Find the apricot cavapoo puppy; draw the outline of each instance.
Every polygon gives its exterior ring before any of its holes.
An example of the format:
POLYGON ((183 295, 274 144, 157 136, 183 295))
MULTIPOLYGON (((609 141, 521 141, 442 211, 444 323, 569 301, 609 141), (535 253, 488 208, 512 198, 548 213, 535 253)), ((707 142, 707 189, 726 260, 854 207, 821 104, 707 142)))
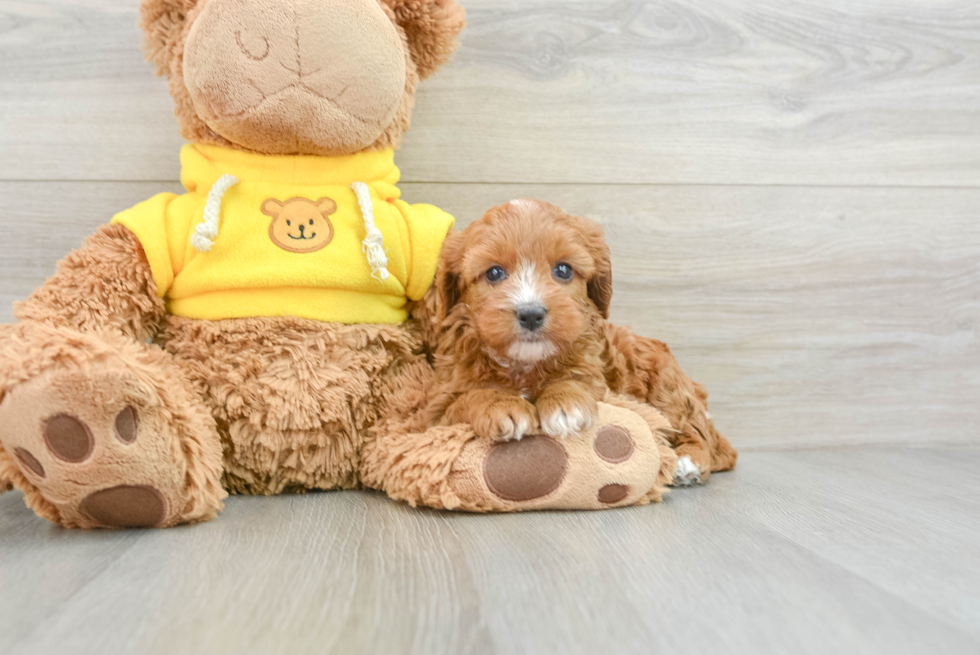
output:
POLYGON ((675 485, 703 481, 711 472, 733 468, 737 453, 710 423, 704 389, 685 376, 664 343, 637 336, 606 321, 612 294, 611 256, 600 226, 570 215, 553 205, 539 200, 518 200, 493 208, 464 231, 451 235, 443 249, 435 289, 436 368, 438 386, 428 406, 428 420, 434 424, 470 423, 478 436, 498 440, 519 439, 526 434, 542 433, 567 438, 589 428, 595 420, 598 404, 610 391, 653 405, 672 422, 671 442, 679 456, 675 485))
POLYGON ((431 420, 445 424, 470 423, 479 436, 501 440, 516 439, 536 430, 562 438, 590 427, 607 389, 602 366, 603 339, 601 322, 611 298, 611 270, 609 253, 599 226, 563 213, 556 207, 533 201, 517 201, 490 210, 483 218, 449 239, 443 249, 441 270, 437 280, 437 311, 452 334, 449 342, 441 343, 437 366, 441 390, 429 406, 431 420))

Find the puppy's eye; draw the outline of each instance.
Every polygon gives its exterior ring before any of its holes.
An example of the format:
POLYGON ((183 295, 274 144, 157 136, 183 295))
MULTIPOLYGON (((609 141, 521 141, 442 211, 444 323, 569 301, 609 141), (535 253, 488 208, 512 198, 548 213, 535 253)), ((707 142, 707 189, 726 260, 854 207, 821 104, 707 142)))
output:
POLYGON ((314 221, 315 220, 311 219, 310 218, 309 223, 311 226, 314 225, 314 221))
POLYGON ((507 275, 504 269, 499 266, 494 266, 487 270, 485 275, 488 282, 492 284, 498 283, 506 279, 507 275))
POLYGON ((291 225, 291 221, 289 220, 286 221, 287 226, 290 226, 291 225))
POLYGON ((566 263, 562 262, 555 265, 553 272, 554 277, 560 281, 566 282, 569 281, 573 278, 574 272, 571 266, 566 263))

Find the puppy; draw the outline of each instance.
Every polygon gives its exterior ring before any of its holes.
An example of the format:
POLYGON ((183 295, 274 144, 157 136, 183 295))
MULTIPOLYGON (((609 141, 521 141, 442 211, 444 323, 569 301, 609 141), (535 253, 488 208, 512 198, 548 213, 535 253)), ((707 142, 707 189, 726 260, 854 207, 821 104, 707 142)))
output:
POLYGON ((432 424, 470 423, 480 437, 509 441, 537 431, 563 439, 589 429, 596 418, 597 402, 606 396, 603 356, 605 339, 603 321, 607 317, 612 290, 610 255, 600 227, 583 219, 570 216, 551 204, 534 200, 518 200, 493 208, 463 232, 452 234, 444 245, 436 283, 436 310, 441 329, 435 360, 439 387, 428 407, 428 418, 432 424))
POLYGON ((434 350, 438 385, 427 408, 429 423, 470 423, 479 435, 493 439, 518 439, 536 429, 560 438, 576 434, 593 424, 598 399, 641 410, 645 403, 662 413, 671 423, 670 443, 678 455, 674 486, 706 482, 711 472, 729 470, 736 465, 737 452, 716 429, 707 408, 707 392, 683 372, 667 345, 606 321, 612 294, 610 255, 600 226, 565 214, 558 207, 538 200, 517 200, 494 208, 463 232, 451 235, 444 246, 435 285, 413 312, 425 342, 434 350))

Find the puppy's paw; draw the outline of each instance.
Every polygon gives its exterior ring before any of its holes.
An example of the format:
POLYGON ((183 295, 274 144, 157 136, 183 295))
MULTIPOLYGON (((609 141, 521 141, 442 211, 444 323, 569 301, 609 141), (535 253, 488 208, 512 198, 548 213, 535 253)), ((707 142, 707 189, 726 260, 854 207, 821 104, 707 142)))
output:
POLYGON ((482 415, 473 420, 473 427, 478 436, 499 441, 519 440, 538 426, 535 406, 520 397, 508 396, 496 400, 488 406, 482 415))
POLYGON ((591 403, 573 400, 562 401, 555 399, 544 398, 539 400, 537 406, 541 419, 541 427, 543 432, 548 435, 561 438, 565 438, 577 435, 593 426, 597 411, 597 407, 594 399, 591 403))
POLYGON ((701 482, 701 472, 688 455, 678 456, 672 485, 676 487, 685 486, 690 486, 701 482))

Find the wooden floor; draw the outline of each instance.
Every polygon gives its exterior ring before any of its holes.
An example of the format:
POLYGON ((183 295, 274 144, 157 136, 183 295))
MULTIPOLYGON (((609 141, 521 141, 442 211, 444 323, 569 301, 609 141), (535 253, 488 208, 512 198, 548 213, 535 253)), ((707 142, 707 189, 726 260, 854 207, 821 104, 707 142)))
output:
POLYGON ((749 453, 734 473, 718 475, 706 487, 674 491, 662 505, 603 512, 481 516, 414 510, 367 491, 270 498, 234 498, 218 521, 166 531, 68 532, 40 521, 12 494, 0 497, 0 650, 8 655, 51 653, 284 653, 463 655, 471 653, 639 654, 744 653, 753 655, 826 653, 974 655, 980 647, 980 447, 880 447, 749 453))
MULTIPOLYGON (((688 372, 709 387, 716 424, 744 453, 738 470, 699 489, 677 492, 662 506, 604 513, 479 517, 419 512, 361 492, 233 501, 214 524, 159 533, 74 533, 52 528, 26 511, 18 494, 0 496, 0 652, 495 652, 980 653, 980 484, 980 76, 980 3, 972 0, 465 0, 470 22, 455 62, 422 85, 412 127, 398 156, 406 199, 443 206, 465 226, 497 202, 534 195, 603 222, 615 259, 614 319, 668 342, 688 372)), ((136 0, 0 0, 0 322, 11 321, 10 303, 45 281, 56 261, 115 213, 164 190, 178 190, 178 136, 167 89, 140 56, 136 0)))

